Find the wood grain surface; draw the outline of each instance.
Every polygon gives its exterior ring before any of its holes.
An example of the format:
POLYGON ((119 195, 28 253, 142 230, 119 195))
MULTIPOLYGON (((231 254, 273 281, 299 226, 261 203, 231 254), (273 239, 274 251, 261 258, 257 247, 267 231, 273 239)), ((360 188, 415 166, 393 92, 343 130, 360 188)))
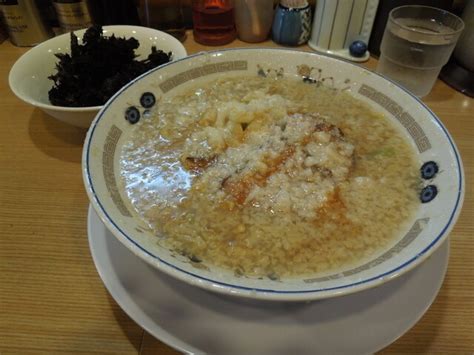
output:
MULTIPOLYGON (((60 354, 75 353, 160 354, 169 355, 178 353, 151 336, 125 314, 106 291, 95 269, 88 248, 86 219, 88 203, 81 176, 81 154, 85 131, 65 124, 22 102, 13 95, 8 86, 8 74, 12 64, 28 49, 15 47, 7 41, 0 45, 0 243, 0 354, 56 353, 60 354)), ((451 235, 451 253, 448 272, 442 288, 434 303, 419 322, 403 336, 379 354, 437 354, 472 354, 474 350, 474 149, 474 100, 455 91, 439 80, 432 92, 424 101, 440 118, 454 137, 463 158, 466 176, 466 196, 461 216, 451 235)), ((189 54, 216 48, 197 45, 189 32, 185 45, 189 54)), ((236 41, 226 47, 258 46, 277 47, 272 41, 253 45, 236 41)), ((365 65, 375 68, 376 61, 372 59, 365 65)), ((304 46, 298 49, 310 50, 304 46)))

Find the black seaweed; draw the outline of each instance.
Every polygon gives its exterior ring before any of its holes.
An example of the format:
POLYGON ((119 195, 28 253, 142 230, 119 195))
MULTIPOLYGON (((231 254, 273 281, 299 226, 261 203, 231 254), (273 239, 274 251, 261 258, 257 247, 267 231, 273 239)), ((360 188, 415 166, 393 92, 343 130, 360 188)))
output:
POLYGON ((123 86, 138 76, 158 66, 170 62, 172 53, 166 53, 153 46, 146 60, 136 60, 135 50, 139 47, 139 42, 134 38, 123 38, 112 36, 104 38, 101 26, 93 26, 86 31, 83 37, 83 45, 79 44, 77 36, 71 32, 71 53, 55 54, 59 61, 56 65, 57 73, 48 77, 55 82, 49 93, 49 97, 51 104, 59 106, 78 107, 97 106, 102 105, 123 86))

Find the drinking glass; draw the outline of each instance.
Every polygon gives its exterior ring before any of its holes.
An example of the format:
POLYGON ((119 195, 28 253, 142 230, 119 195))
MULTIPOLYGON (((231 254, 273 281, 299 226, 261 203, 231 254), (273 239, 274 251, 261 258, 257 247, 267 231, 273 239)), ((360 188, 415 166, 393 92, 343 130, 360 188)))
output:
POLYGON ((381 53, 376 71, 387 76, 400 84, 417 96, 422 97, 427 95, 431 90, 441 69, 447 62, 464 27, 463 21, 458 17, 448 11, 428 6, 408 5, 395 8, 390 13, 381 44, 381 53))

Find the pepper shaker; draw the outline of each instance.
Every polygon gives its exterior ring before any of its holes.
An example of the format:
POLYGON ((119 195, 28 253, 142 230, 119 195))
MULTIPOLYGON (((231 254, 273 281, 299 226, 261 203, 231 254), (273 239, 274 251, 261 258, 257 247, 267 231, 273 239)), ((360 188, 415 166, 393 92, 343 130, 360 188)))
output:
POLYGON ((281 0, 276 9, 272 29, 272 36, 274 41, 279 44, 293 46, 304 44, 308 41, 311 31, 311 10, 310 6, 306 0, 281 0))

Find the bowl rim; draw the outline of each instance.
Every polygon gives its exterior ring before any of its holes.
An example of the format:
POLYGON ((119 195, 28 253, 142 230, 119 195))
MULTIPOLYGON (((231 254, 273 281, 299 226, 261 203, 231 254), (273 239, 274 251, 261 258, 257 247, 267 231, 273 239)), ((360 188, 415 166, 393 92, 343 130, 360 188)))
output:
MULTIPOLYGON (((75 33, 84 33, 88 28, 82 28, 69 32, 67 32, 51 38, 31 48, 20 56, 15 62, 9 71, 8 80, 9 86, 12 92, 21 100, 41 109, 66 112, 97 112, 105 105, 77 107, 59 106, 49 104, 36 100, 30 96, 26 97, 19 92, 16 85, 13 80, 13 75, 19 70, 18 68, 26 58, 35 52, 56 42, 61 42, 69 37, 71 32, 75 33)), ((148 33, 151 34, 155 33, 178 45, 183 51, 186 58, 187 54, 187 51, 180 41, 168 33, 152 28, 142 26, 128 25, 106 25, 102 27, 103 31, 111 31, 110 35, 114 35, 113 31, 122 30, 136 31, 142 34, 148 33)), ((68 46, 70 42, 68 41, 68 46)))
POLYGON ((87 133, 83 149, 82 162, 83 179, 90 202, 100 218, 110 231, 136 255, 158 269, 184 282, 215 292, 242 297, 273 301, 305 301, 321 299, 346 295, 372 288, 400 276, 413 269, 429 257, 448 237, 460 214, 464 200, 465 188, 464 170, 459 150, 447 129, 433 111, 416 96, 389 78, 367 68, 347 60, 313 52, 284 48, 254 47, 250 48, 229 48, 197 53, 165 64, 139 76, 119 90, 102 108, 93 121, 87 133), (197 57, 225 52, 254 51, 283 51, 325 58, 355 66, 372 75, 377 75, 401 89, 425 109, 446 137, 455 155, 458 174, 458 188, 455 204, 447 222, 438 235, 419 253, 403 263, 387 271, 366 279, 338 286, 305 290, 277 290, 269 288, 258 288, 235 285, 231 283, 216 280, 187 271, 164 260, 139 244, 124 232, 109 215, 100 201, 93 186, 91 177, 89 173, 90 145, 96 128, 108 107, 127 89, 143 78, 170 65, 178 65, 180 61, 191 60, 197 57))

